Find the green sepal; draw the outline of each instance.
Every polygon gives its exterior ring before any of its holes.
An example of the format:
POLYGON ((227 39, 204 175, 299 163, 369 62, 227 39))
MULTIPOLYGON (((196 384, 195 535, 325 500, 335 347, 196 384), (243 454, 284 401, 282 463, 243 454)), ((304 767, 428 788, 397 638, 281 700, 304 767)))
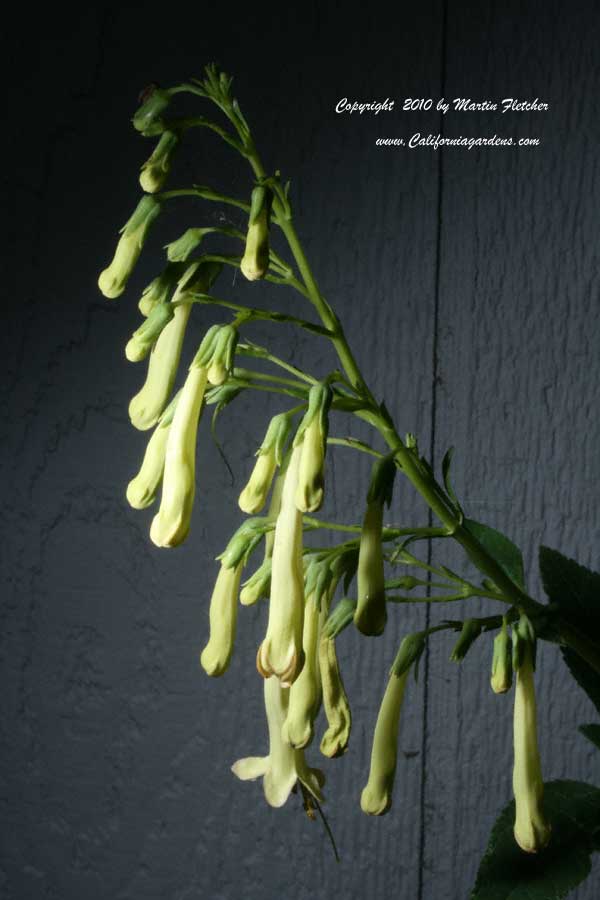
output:
POLYGON ((150 227, 161 211, 161 204, 160 200, 150 194, 145 194, 140 200, 136 208, 119 233, 128 235, 141 229, 138 238, 139 245, 142 246, 146 239, 150 227))
POLYGON ((173 262, 185 262, 193 252, 201 243, 209 228, 192 227, 187 229, 179 238, 165 246, 167 253, 167 258, 173 262))
POLYGON ((159 134, 164 130, 165 126, 164 122, 161 117, 163 113, 170 103, 171 97, 169 92, 156 86, 153 86, 146 91, 146 96, 143 102, 138 108, 135 113, 132 120, 135 129, 145 136, 153 136, 159 134))
POLYGON ((418 663, 426 645, 427 635, 423 632, 416 632, 405 636, 401 643, 399 650, 389 672, 399 678, 409 669, 411 665, 415 664, 415 678, 418 663))
POLYGON ((320 382, 311 386, 308 395, 308 408, 299 426, 294 439, 294 446, 296 446, 302 441, 304 433, 316 416, 320 416, 320 423, 324 441, 326 441, 328 430, 328 413, 333 397, 333 393, 330 385, 325 382, 320 382))
POLYGON ((466 619, 463 624, 459 638, 454 647, 449 660, 456 662, 461 662, 464 658, 472 645, 479 636, 482 630, 481 625, 477 619, 466 619))
POLYGON ((353 620, 356 607, 356 600, 349 598, 342 598, 336 605, 330 614, 323 627, 322 633, 322 637, 332 638, 336 638, 353 620))
POLYGON ((225 568, 234 568, 242 561, 246 564, 249 557, 266 533, 273 529, 274 525, 273 520, 268 517, 253 517, 244 521, 231 538, 226 548, 216 559, 220 560, 225 568))
POLYGON ((369 489, 367 495, 367 502, 372 504, 376 502, 389 507, 392 499, 394 481, 397 469, 392 456, 377 459, 372 468, 369 489))

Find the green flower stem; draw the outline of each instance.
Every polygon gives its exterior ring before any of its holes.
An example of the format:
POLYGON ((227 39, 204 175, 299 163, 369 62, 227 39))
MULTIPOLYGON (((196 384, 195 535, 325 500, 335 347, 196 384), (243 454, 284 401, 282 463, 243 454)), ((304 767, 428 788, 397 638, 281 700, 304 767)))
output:
MULTIPOLYGON (((233 377, 245 380, 252 380, 274 382, 272 383, 293 387, 306 392, 306 385, 296 380, 246 369, 236 367, 233 371, 233 377)), ((295 408, 297 410, 306 408, 303 405, 295 408)))
MULTIPOLYGON (((289 315, 269 310, 262 310, 257 308, 249 307, 203 293, 190 292, 189 296, 184 296, 182 300, 176 301, 174 306, 194 303, 219 306, 239 312, 244 320, 266 320, 291 323, 311 332, 324 336, 330 336, 330 332, 320 325, 289 315)), ((227 262, 228 258, 215 255, 209 255, 202 258, 208 261, 227 262)))
POLYGON ((256 345, 247 342, 245 343, 239 343, 236 349, 237 355, 246 355, 252 357, 266 360, 290 372, 296 376, 301 380, 306 382, 311 385, 316 383, 317 379, 271 353, 265 349, 256 345))
POLYGON ((379 458, 381 458, 385 455, 372 448, 367 444, 359 440, 351 438, 338 438, 328 437, 327 442, 328 444, 348 447, 352 449, 356 449, 379 458))

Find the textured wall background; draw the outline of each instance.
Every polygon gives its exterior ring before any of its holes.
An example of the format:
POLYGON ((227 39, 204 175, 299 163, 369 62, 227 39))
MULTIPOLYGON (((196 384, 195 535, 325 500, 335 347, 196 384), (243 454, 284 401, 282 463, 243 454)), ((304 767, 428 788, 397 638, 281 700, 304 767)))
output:
MULTIPOLYGON (((488 690, 489 647, 475 647, 461 668, 447 664, 448 640, 432 641, 423 675, 405 705, 394 811, 381 821, 363 817, 358 807, 377 704, 399 637, 425 622, 425 609, 397 610, 382 642, 344 636, 341 655, 356 722, 350 751, 341 762, 326 764, 329 815, 343 858, 337 867, 319 824, 308 823, 296 801, 277 812, 264 805, 260 786, 238 783, 228 769, 234 759, 265 750, 265 725, 253 654, 264 629, 265 608, 241 611, 236 657, 225 678, 210 683, 196 662, 207 635, 207 605, 216 569, 213 560, 240 519, 235 500, 276 399, 260 395, 251 410, 242 402, 221 419, 221 436, 237 479, 234 485, 204 429, 199 448, 199 488, 191 539, 178 551, 157 551, 148 540, 149 517, 127 507, 123 491, 141 458, 146 438, 129 427, 126 404, 145 376, 123 358, 124 342, 137 323, 136 295, 157 271, 156 252, 186 226, 215 220, 213 207, 183 203, 165 215, 126 295, 114 304, 100 297, 95 282, 138 195, 137 172, 150 147, 128 125, 140 89, 153 80, 174 84, 214 59, 236 76, 236 91, 269 165, 291 176, 298 226, 325 294, 340 312, 361 363, 403 430, 415 430, 438 464, 448 444, 456 444, 456 485, 471 515, 507 531, 526 549, 532 590, 539 590, 535 561, 539 542, 563 549, 587 565, 598 566, 598 265, 599 18, 594 4, 449 2, 352 11, 346 6, 307 4, 295 9, 107 6, 27 17, 6 37, 5 136, 16 152, 11 166, 2 347, 5 369, 2 640, 2 829, 0 896, 11 900, 251 898, 403 897, 424 900, 466 899, 495 814, 511 792, 511 704, 488 690), (338 98, 538 96, 552 105, 548 114, 448 116, 421 113, 357 121, 333 113, 338 98), (441 130, 448 134, 541 136, 536 150, 379 150, 374 137, 441 130)), ((594 715, 552 648, 544 648, 539 665, 540 726, 545 777, 598 778, 597 757, 575 727, 594 715)), ((241 164, 208 135, 196 135, 176 167, 173 184, 196 180, 245 197, 250 184, 241 164)), ((330 452, 328 517, 359 518, 368 463, 343 449, 330 452)), ((252 335, 322 374, 332 366, 327 348, 290 332, 255 328, 252 335)), ((266 288, 230 283, 225 274, 220 293, 294 310, 298 299, 266 288)), ((406 485, 398 485, 391 520, 421 522, 425 513, 406 485)), ((576 898, 598 896, 599 864, 576 898)), ((205 309, 196 316, 198 335, 212 318, 205 309)), ((361 432, 340 420, 331 433, 361 432)))

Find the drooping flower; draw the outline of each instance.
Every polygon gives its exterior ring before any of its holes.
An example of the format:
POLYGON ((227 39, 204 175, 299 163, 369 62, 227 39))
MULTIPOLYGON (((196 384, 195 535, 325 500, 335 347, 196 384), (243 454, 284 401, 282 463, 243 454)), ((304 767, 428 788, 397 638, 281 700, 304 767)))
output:
POLYGON ((98 285, 103 295, 108 298, 113 299, 121 295, 125 289, 128 280, 134 269, 151 226, 160 212, 161 206, 160 201, 149 195, 144 195, 130 218, 120 231, 121 236, 118 242, 113 259, 109 266, 101 272, 98 281, 98 285))
POLYGON ((247 514, 254 515, 263 508, 277 467, 282 465, 284 447, 291 427, 291 419, 288 413, 283 413, 273 417, 268 428, 262 444, 257 453, 257 459, 249 480, 239 496, 238 502, 241 509, 247 514))
POLYGON ((514 829, 514 837, 521 849, 529 853, 539 852, 548 844, 551 834, 551 827, 545 816, 543 805, 543 781, 537 735, 537 718, 534 681, 534 635, 529 621, 523 616, 515 629, 513 644, 513 665, 516 672, 516 681, 514 707, 514 753, 513 786, 516 811, 514 829))
POLYGON ((167 441, 162 495, 160 508, 151 525, 150 534, 151 539, 158 547, 173 547, 185 540, 189 530, 195 492, 195 468, 197 431, 207 379, 207 372, 205 368, 192 365, 180 394, 167 441))
POLYGON ((301 448, 301 457, 296 498, 296 507, 303 512, 315 512, 322 506, 324 492, 324 465, 327 445, 328 423, 328 414, 332 399, 331 387, 323 382, 312 386, 309 392, 308 409, 301 422, 294 440, 294 446, 301 448))
POLYGON ((221 270, 221 265, 198 261, 187 266, 184 273, 179 280, 171 302, 174 306, 174 316, 161 333, 150 354, 147 378, 141 390, 132 399, 129 406, 129 414, 133 425, 140 430, 145 430, 154 426, 167 404, 173 387, 179 363, 184 336, 192 305, 184 303, 178 306, 178 301, 184 299, 186 292, 196 289, 207 290, 221 270))
POLYGON ((363 520, 360 541, 357 580, 358 601, 354 620, 357 628, 365 635, 376 636, 383 632, 387 620, 384 566, 382 542, 383 514, 384 504, 390 504, 396 468, 390 456, 377 461, 373 466, 370 485, 367 497, 367 505, 363 520))
POLYGON ((506 617, 503 617, 503 622, 501 630, 497 635, 494 640, 491 681, 492 690, 496 693, 504 693, 510 690, 512 683, 512 652, 510 636, 508 630, 506 617))
POLYGON ((238 760, 232 767, 234 774, 242 780, 254 780, 263 776, 263 787, 266 800, 272 807, 280 807, 284 805, 298 781, 319 802, 324 801, 321 791, 324 781, 324 775, 317 769, 309 768, 302 749, 295 749, 282 739, 282 728, 287 716, 289 700, 289 689, 283 688, 277 678, 271 677, 264 680, 264 694, 269 736, 269 754, 265 757, 250 757, 238 760))
POLYGON ((319 662, 323 699, 323 704, 328 726, 321 740, 320 749, 325 756, 332 758, 340 756, 346 752, 348 746, 352 722, 351 712, 347 696, 344 688, 336 652, 335 638, 323 635, 319 643, 319 662))
POLYGON ((419 660, 425 645, 425 636, 421 633, 408 635, 404 638, 392 667, 387 685, 378 715, 373 739, 369 777, 361 796, 361 809, 369 815, 383 815, 390 809, 396 769, 399 721, 408 676, 412 666, 419 660))
POLYGON ((276 524, 273 550, 269 617, 266 635, 258 650, 257 659, 258 672, 266 678, 275 674, 283 686, 290 686, 298 676, 303 664, 302 638, 304 613, 304 593, 302 559, 302 515, 296 506, 295 501, 300 459, 300 448, 296 447, 292 452, 285 476, 279 513, 276 524))
POLYGON ((143 323, 133 334, 126 346, 125 353, 128 360, 132 362, 138 362, 145 358, 156 343, 162 332, 174 316, 174 309, 171 303, 166 302, 155 306, 143 323))
POLYGON ((209 617, 210 621, 210 639, 201 654, 200 661, 203 668, 209 676, 221 676, 228 667, 232 655, 235 638, 236 629, 239 588, 243 563, 243 559, 238 562, 236 566, 228 567, 222 563, 211 597, 209 617))
POLYGON ((304 665, 299 675, 290 688, 288 711, 282 732, 282 738, 294 748, 304 748, 312 741, 314 730, 314 722, 321 704, 321 684, 318 661, 319 627, 321 615, 314 592, 307 596, 304 613, 303 638, 304 665))
POLYGON ((142 189, 151 194, 161 190, 170 172, 174 155, 180 140, 178 135, 172 131, 166 129, 161 135, 160 140, 149 158, 142 166, 139 179, 142 189))
POLYGON ((261 185, 254 188, 252 194, 248 228, 244 253, 240 265, 241 272, 248 280, 253 281, 263 278, 267 271, 269 263, 269 223, 271 196, 267 188, 261 185))
POLYGON ((129 482, 126 493, 127 499, 131 506, 136 509, 142 509, 148 507, 154 502, 163 477, 167 442, 178 394, 174 399, 159 421, 148 443, 141 467, 137 475, 129 482))

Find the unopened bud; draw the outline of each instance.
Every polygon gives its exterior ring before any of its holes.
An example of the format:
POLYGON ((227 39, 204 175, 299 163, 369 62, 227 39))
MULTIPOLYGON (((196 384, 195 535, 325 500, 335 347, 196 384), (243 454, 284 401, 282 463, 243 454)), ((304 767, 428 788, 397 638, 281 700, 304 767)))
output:
POLYGON ((170 172, 174 155, 179 143, 179 136, 172 131, 166 130, 162 134, 158 144, 151 155, 141 168, 140 179, 140 184, 143 190, 151 194, 161 190, 170 172))
POLYGON ((222 563, 211 597, 209 617, 210 621, 210 638, 200 657, 201 665, 207 674, 214 677, 222 675, 228 667, 233 651, 236 629, 239 585, 243 566, 243 562, 239 562, 236 567, 228 567, 222 563))
POLYGON ((140 361, 146 357, 153 347, 166 326, 173 319, 174 309, 170 303, 161 303, 155 307, 140 327, 134 332, 125 349, 125 354, 128 360, 132 362, 140 361))
POLYGON ((399 677, 391 673, 379 712, 374 733, 368 782, 361 795, 361 807, 364 812, 371 815, 383 815, 390 809, 392 801, 392 793, 396 769, 399 720, 409 670, 408 669, 399 677))
POLYGON ((264 506, 277 466, 282 464, 284 447, 291 427, 291 418, 286 412, 273 417, 267 430, 265 437, 257 455, 257 460, 249 480, 239 496, 238 502, 241 509, 248 514, 253 515, 260 511, 264 506))
POLYGON ((168 106, 171 98, 169 92, 159 88, 158 86, 153 85, 144 92, 144 98, 142 103, 135 113, 132 121, 135 129, 146 136, 151 136, 159 134, 166 128, 162 118, 162 114, 168 106))
POLYGON ((253 281, 263 278, 268 270, 269 260, 269 235, 270 193, 264 186, 256 186, 252 193, 250 214, 244 254, 241 261, 240 266, 242 273, 248 280, 253 281))
POLYGON ((294 447, 301 446, 301 463, 296 498, 297 508, 303 512, 315 512, 322 506, 324 491, 324 467, 327 443, 328 425, 328 414, 332 399, 332 393, 329 385, 320 383, 312 386, 309 392, 307 411, 298 429, 294 442, 294 447))
POLYGON ((481 626, 477 620, 473 619, 468 619, 464 621, 460 635, 458 640, 454 647, 449 660, 456 662, 461 662, 464 658, 472 645, 481 633, 481 626))
POLYGON ((149 195, 145 195, 140 201, 132 216, 120 231, 121 236, 118 243, 112 262, 100 275, 98 281, 99 288, 104 296, 111 299, 118 297, 122 294, 137 262, 151 225, 158 215, 161 207, 158 200, 149 195))
POLYGON ((504 617, 502 628, 496 636, 494 640, 491 681, 491 686, 493 691, 498 694, 508 692, 512 685, 512 648, 510 635, 508 631, 506 619, 504 617))

